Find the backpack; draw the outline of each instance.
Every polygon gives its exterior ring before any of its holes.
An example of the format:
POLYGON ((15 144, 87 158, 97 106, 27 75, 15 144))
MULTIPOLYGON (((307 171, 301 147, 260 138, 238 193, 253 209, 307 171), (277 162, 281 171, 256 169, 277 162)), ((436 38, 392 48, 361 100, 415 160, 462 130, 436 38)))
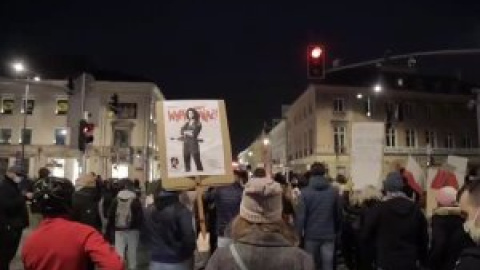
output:
POLYGON ((115 227, 119 229, 128 229, 131 227, 132 221, 132 203, 135 198, 132 197, 127 199, 117 198, 117 207, 115 217, 115 227))

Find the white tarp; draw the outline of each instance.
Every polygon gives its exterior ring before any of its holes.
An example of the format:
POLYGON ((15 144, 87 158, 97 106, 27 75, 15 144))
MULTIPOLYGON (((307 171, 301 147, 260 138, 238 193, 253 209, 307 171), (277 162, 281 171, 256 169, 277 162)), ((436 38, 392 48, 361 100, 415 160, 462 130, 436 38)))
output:
POLYGON ((190 176, 207 175, 211 176, 218 175, 226 175, 224 149, 222 135, 221 120, 219 108, 219 102, 215 100, 183 100, 181 101, 164 101, 164 114, 166 157, 168 178, 185 177, 190 176))
POLYGON ((361 123, 353 123, 352 128, 352 141, 351 164, 351 169, 352 179, 355 189, 360 189, 368 185, 373 185, 378 186, 380 183, 382 172, 384 145, 384 140, 385 128, 383 123, 359 122, 361 123))

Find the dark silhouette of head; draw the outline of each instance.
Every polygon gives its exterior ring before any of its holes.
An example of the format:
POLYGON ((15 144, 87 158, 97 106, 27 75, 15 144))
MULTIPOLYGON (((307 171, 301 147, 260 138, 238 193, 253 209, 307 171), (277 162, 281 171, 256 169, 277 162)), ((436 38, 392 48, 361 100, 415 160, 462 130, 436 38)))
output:
POLYGON ((263 178, 267 176, 266 171, 265 169, 260 167, 261 168, 256 168, 254 171, 253 176, 257 178, 263 178))
POLYGON ((310 170, 310 174, 313 176, 324 176, 326 173, 326 168, 325 164, 318 162, 314 162, 311 166, 310 170))
POLYGON ((196 109, 192 108, 188 108, 186 111, 186 116, 187 120, 194 120, 195 122, 199 122, 200 120, 200 115, 198 111, 196 109))

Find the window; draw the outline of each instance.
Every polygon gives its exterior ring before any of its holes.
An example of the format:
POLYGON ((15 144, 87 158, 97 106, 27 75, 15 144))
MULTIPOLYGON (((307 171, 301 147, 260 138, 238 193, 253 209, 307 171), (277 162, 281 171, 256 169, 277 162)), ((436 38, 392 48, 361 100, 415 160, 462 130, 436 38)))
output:
POLYGON ((427 146, 433 147, 433 148, 437 146, 436 137, 436 135, 434 131, 426 131, 425 134, 425 142, 427 146))
POLYGON ((412 129, 407 129, 406 132, 406 146, 409 147, 415 147, 417 146, 416 137, 415 131, 412 129))
POLYGON ((118 106, 117 110, 118 110, 116 117, 118 119, 136 119, 137 117, 137 104, 135 103, 119 103, 118 106))
POLYGON ((385 140, 387 148, 388 147, 396 147, 396 130, 394 128, 390 128, 386 130, 386 140, 385 140))
POLYGON ((68 103, 68 99, 62 98, 58 98, 56 104, 56 109, 55 111, 56 115, 67 115, 68 113, 69 104, 68 103))
POLYGON ((11 144, 12 130, 12 129, 7 128, 3 128, 1 129, 0 130, 0 144, 11 144))
POLYGON ((341 153, 345 153, 346 132, 346 128, 343 126, 335 126, 334 129, 334 149, 335 153, 339 154, 341 153))
POLYGON ((55 139, 54 141, 55 145, 66 145, 66 139, 67 133, 68 133, 66 128, 56 128, 54 133, 55 139))
POLYGON ((310 155, 313 155, 314 151, 313 148, 314 150, 314 134, 313 129, 310 129, 309 134, 309 140, 310 144, 309 142, 310 148, 310 155))
POLYGON ((455 147, 454 142, 454 137, 452 133, 448 133, 445 138, 445 148, 446 148, 450 149, 455 147))
POLYGON ((345 106, 344 101, 344 99, 340 98, 336 98, 335 100, 334 98, 334 107, 333 111, 336 113, 343 113, 345 109, 344 104, 345 106))
POLYGON ((473 146, 473 141, 471 137, 467 135, 462 138, 462 148, 472 148, 473 146))
POLYGON ((309 145, 308 134, 309 133, 305 132, 304 137, 304 156, 308 156, 309 153, 308 148, 309 150, 309 145))
POLYGON ((124 148, 130 147, 129 131, 125 129, 115 129, 114 134, 114 145, 115 147, 124 148))
POLYGON ((414 117, 413 105, 410 103, 407 103, 403 104, 404 117, 407 119, 413 119, 414 117))
POLYGON ((425 108, 425 116, 427 120, 431 120, 432 118, 432 107, 430 105, 426 105, 425 108))
POLYGON ((32 129, 26 128, 28 129, 23 129, 21 130, 21 134, 20 143, 25 145, 29 145, 31 144, 32 134, 32 129))
POLYGON ((2 114, 10 115, 13 114, 14 106, 14 99, 12 98, 2 98, 1 111, 2 114))
POLYGON ((35 100, 29 99, 25 102, 25 100, 25 99, 22 100, 21 113, 25 113, 25 103, 26 103, 27 107, 27 109, 26 111, 28 115, 32 115, 34 110, 35 102, 35 100))
POLYGON ((52 176, 62 178, 66 177, 65 176, 65 159, 51 159, 49 163, 50 166, 54 168, 51 169, 51 172, 52 176))
POLYGON ((129 169, 127 164, 114 164, 116 165, 112 165, 112 178, 116 178, 120 179, 124 178, 128 178, 129 174, 128 169, 129 169))

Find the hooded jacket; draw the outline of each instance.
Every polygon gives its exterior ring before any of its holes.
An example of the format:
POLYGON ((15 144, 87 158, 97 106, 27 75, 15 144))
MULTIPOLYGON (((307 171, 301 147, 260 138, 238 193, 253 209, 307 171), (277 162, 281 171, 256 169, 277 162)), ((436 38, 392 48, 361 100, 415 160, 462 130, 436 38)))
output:
POLYGON ((155 262, 166 263, 177 263, 182 262, 193 257, 196 244, 196 238, 193 226, 193 215, 184 205, 180 203, 177 193, 163 191, 160 195, 155 198, 155 203, 147 208, 145 212, 145 226, 149 241, 151 260, 155 262))
POLYGON ((334 240, 336 233, 340 227, 341 213, 342 208, 339 194, 323 176, 314 176, 310 179, 309 186, 302 190, 299 202, 297 209, 297 213, 295 225, 297 231, 300 236, 304 236, 306 240, 334 240))
POLYGON ((121 190, 117 195, 116 199, 114 199, 109 210, 107 227, 108 229, 123 230, 141 230, 143 223, 143 209, 140 201, 137 197, 136 193, 132 191, 128 190, 121 190), (117 210, 118 200, 127 200, 129 199, 133 199, 131 206, 131 221, 129 229, 121 228, 116 228, 115 226, 116 222, 115 221, 117 210))
POLYGON ((440 207, 435 210, 432 217, 431 228, 432 226, 432 238, 429 256, 429 264, 431 269, 442 270, 449 270, 453 269, 462 251, 467 247, 473 246, 474 244, 463 228, 464 218, 461 217, 459 207, 440 207))
POLYGON ((17 184, 11 179, 5 175, 4 179, 0 181, 0 230, 11 230, 9 229, 22 230, 28 226, 29 222, 28 217, 28 213, 26 205, 25 200, 17 184))
MULTIPOLYGON (((314 263, 311 256, 302 250, 294 246, 281 235, 277 233, 271 233, 254 230, 252 232, 235 242, 235 246, 242 260, 247 268, 253 270, 259 269, 264 270, 275 270, 279 269, 300 270, 311 270, 315 269, 314 263)), ((229 247, 217 249, 210 259, 205 270, 239 270, 229 247)))
POLYGON ((372 209, 365 217, 364 226, 361 235, 363 243, 376 243, 376 260, 379 268, 386 270, 411 270, 416 269, 419 263, 424 265, 427 254, 428 238, 427 223, 426 219, 418 206, 404 195, 399 195, 388 197, 376 207, 372 209))

